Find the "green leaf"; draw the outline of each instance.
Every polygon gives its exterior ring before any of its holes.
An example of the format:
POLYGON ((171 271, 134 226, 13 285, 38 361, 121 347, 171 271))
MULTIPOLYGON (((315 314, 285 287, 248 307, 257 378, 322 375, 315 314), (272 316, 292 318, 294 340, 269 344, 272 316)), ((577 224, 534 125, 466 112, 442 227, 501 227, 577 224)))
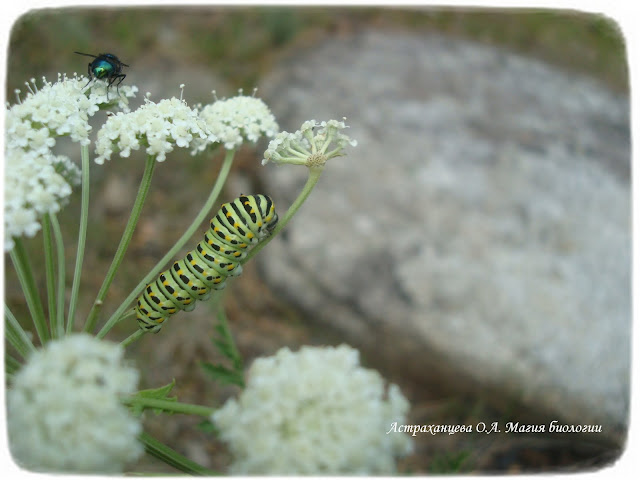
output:
POLYGON ((215 424, 214 423, 207 419, 208 420, 204 420, 197 425, 197 429, 204 433, 212 434, 217 436, 218 434, 219 436, 219 431, 215 424))
POLYGON ((233 384, 244 388, 244 380, 242 373, 219 364, 213 364, 206 362, 201 362, 202 367, 211 378, 223 384, 233 384))
MULTIPOLYGON (((177 396, 169 397, 168 395, 175 385, 175 378, 172 382, 164 386, 154 389, 139 390, 134 397, 158 399, 163 400, 177 402, 177 396)), ((134 414, 139 416, 144 411, 146 407, 134 403, 131 407, 134 414)), ((159 414, 164 411, 160 409, 153 409, 154 413, 159 414)))
POLYGON ((237 349, 231 332, 229 328, 227 319, 225 314, 224 309, 220 308, 218 312, 218 318, 219 322, 215 327, 215 332, 218 334, 213 336, 212 341, 214 344, 222 354, 222 355, 231 360, 234 366, 237 367, 242 365, 242 359, 237 349))
POLYGON ((236 352, 233 344, 230 340, 230 335, 223 325, 218 325, 214 328, 218 334, 220 338, 214 337, 212 338, 212 342, 225 357, 233 361, 237 358, 237 352, 236 352))
POLYGON ((429 472, 435 474, 441 475, 442 474, 449 474, 462 473, 468 471, 469 467, 467 461, 470 457, 470 452, 465 450, 462 451, 446 453, 434 456, 429 465, 429 472))
POLYGON ((219 475, 218 472, 210 470, 187 458, 156 439, 144 431, 139 437, 140 441, 144 444, 146 452, 152 456, 172 466, 180 471, 190 475, 199 476, 210 476, 219 475))
POLYGON ((221 354, 231 362, 231 368, 220 364, 215 364, 203 362, 201 364, 206 373, 215 380, 223 384, 233 384, 244 388, 243 367, 243 360, 239 352, 236 347, 233 337, 229 328, 224 309, 220 308, 218 312, 218 324, 214 327, 215 333, 212 338, 212 342, 221 354))

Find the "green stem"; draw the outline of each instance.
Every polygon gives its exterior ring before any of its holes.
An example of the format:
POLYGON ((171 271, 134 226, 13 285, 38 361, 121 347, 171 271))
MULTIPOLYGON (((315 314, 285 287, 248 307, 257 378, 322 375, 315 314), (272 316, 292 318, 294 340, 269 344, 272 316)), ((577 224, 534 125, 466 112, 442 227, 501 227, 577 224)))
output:
POLYGON ((55 322, 56 328, 52 330, 58 338, 64 336, 64 317, 66 270, 63 238, 61 229, 56 215, 51 213, 51 218, 54 237, 56 242, 58 265, 57 294, 57 305, 56 320, 55 322))
POLYGON ((51 338, 55 339, 57 334, 56 321, 56 314, 57 310, 56 301, 55 271, 55 262, 53 252, 53 244, 51 220, 49 214, 45 214, 42 219, 44 260, 48 305, 49 325, 51 338))
POLYGON ((90 188, 90 174, 89 145, 81 146, 82 176, 82 183, 81 208, 75 266, 66 328, 67 334, 73 330, 75 321, 75 314, 77 305, 85 247, 88 221, 89 200, 90 188))
POLYGON ((138 438, 144 444, 146 452, 180 471, 190 475, 207 476, 219 475, 217 472, 210 470, 191 460, 185 457, 156 439, 144 431, 138 438))
POLYGON ((7 305, 5 305, 5 315, 6 319, 5 328, 5 336, 9 342, 25 360, 32 352, 36 350, 28 335, 21 326, 16 318, 7 305))
POLYGON ((159 409, 171 413, 178 413, 209 417, 215 412, 215 409, 209 407, 178 402, 154 398, 142 397, 133 395, 122 399, 122 403, 128 406, 135 406, 153 409, 159 409))
POLYGON ((140 329, 137 329, 137 330, 124 340, 122 341, 120 345, 124 348, 125 348, 144 335, 146 332, 140 329))
POLYGON ((5 380, 10 383, 12 380, 13 376, 21 367, 20 362, 15 358, 6 352, 5 353, 5 376, 6 376, 5 380))
POLYGON ((156 265, 139 283, 108 320, 104 326, 97 334, 97 338, 103 338, 110 329, 123 318, 123 314, 128 307, 137 297, 147 284, 157 276, 171 259, 176 255, 193 235, 207 217, 209 213, 216 201, 228 176, 235 154, 235 150, 229 150, 226 153, 222 166, 210 195, 192 223, 176 243, 156 265))
POLYGON ((302 190, 294 202, 289 208, 283 217, 280 218, 278 223, 272 234, 249 252, 243 261, 245 263, 254 256, 272 240, 287 224, 306 200, 310 194, 321 175, 324 167, 311 167, 309 170, 309 175, 307 181, 302 190))
POLYGON ((113 260, 95 300, 86 322, 84 329, 87 332, 92 332, 95 327, 99 313, 110 286, 114 279, 118 269, 123 259, 132 237, 149 190, 156 161, 154 156, 148 155, 146 160, 145 169, 134 205, 113 260))
POLYGON ((15 247, 11 250, 10 255, 20 283, 37 333, 42 345, 50 339, 48 331, 43 307, 28 258, 25 248, 20 238, 14 238, 15 247))

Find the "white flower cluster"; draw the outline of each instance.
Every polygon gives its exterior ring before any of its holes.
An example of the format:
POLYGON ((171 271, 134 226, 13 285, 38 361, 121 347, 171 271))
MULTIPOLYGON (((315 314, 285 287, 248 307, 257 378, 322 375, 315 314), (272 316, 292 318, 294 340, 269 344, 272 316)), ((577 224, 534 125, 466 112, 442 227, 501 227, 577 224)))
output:
POLYGON ((345 345, 337 347, 303 347, 297 354, 284 347, 275 356, 255 360, 249 371, 247 386, 238 399, 230 400, 211 417, 235 458, 230 471, 237 474, 324 475, 357 474, 389 474, 395 471, 396 458, 410 453, 412 449, 411 437, 395 432, 387 434, 393 422, 404 423, 410 406, 396 385, 391 385, 385 395, 385 382, 378 372, 362 368, 359 364, 359 351, 345 345))
MULTIPOLYGON (((228 150, 240 147, 244 140, 255 143, 262 135, 271 138, 278 132, 278 126, 275 118, 268 107, 261 99, 251 96, 239 95, 228 99, 218 100, 202 108, 200 112, 200 117, 219 142, 228 150)), ((211 143, 202 141, 197 141, 193 154, 203 150, 211 143)))
POLYGON ((9 445, 15 460, 24 467, 35 471, 48 472, 101 473, 121 473, 127 463, 134 461, 142 454, 143 448, 137 440, 142 424, 119 402, 119 395, 134 394, 138 381, 138 371, 123 364, 123 350, 119 345, 97 339, 86 334, 76 334, 48 343, 44 348, 33 353, 25 366, 17 373, 7 394, 7 414, 9 445))
POLYGON ((79 170, 69 159, 52 153, 57 137, 66 136, 82 145, 88 145, 91 128, 88 120, 103 104, 117 103, 120 108, 127 109, 128 97, 135 95, 136 87, 122 88, 122 95, 115 100, 109 100, 106 95, 106 85, 99 81, 88 95, 84 88, 87 78, 74 76, 70 78, 59 74, 57 82, 52 83, 44 79, 40 88, 34 80, 27 84, 29 90, 25 97, 7 110, 6 117, 5 156, 6 160, 5 177, 5 251, 12 250, 15 237, 32 236, 40 229, 41 214, 57 212, 71 192, 71 188, 79 177, 79 170))
POLYGON ((146 98, 145 103, 133 112, 125 113, 118 113, 109 117, 98 133, 96 144, 96 163, 102 164, 105 160, 109 160, 115 148, 121 157, 129 157, 132 150, 138 150, 144 146, 147 154, 155 157, 158 162, 165 161, 167 153, 171 152, 175 146, 185 148, 189 147, 195 138, 208 141, 215 141, 215 137, 211 134, 198 117, 197 111, 189 107, 186 102, 174 97, 170 99, 164 99, 157 103, 153 102, 146 98))
POLYGON ((303 123, 300 129, 294 133, 282 132, 276 135, 269 145, 264 154, 263 165, 269 162, 305 165, 309 167, 322 167, 331 158, 344 155, 343 150, 347 145, 356 146, 357 141, 340 132, 347 127, 343 121, 331 120, 318 123, 314 120, 310 120, 303 123))
POLYGON ((112 84, 111 88, 106 80, 93 79, 91 82, 85 81, 87 79, 83 76, 79 79, 86 82, 83 83, 83 92, 92 103, 107 107, 117 107, 118 110, 125 112, 130 111, 129 104, 129 97, 135 97, 139 87, 132 85, 120 85, 115 88, 112 84))
POLYGON ((72 186, 78 183, 80 173, 76 165, 71 162, 67 157, 54 155, 49 151, 44 153, 16 148, 10 148, 5 153, 5 252, 13 249, 15 237, 35 235, 41 229, 40 220, 41 216, 46 213, 54 213, 60 210, 61 206, 72 191, 72 186))
POLYGON ((29 90, 26 97, 10 108, 11 123, 7 127, 7 142, 9 147, 16 145, 25 148, 30 148, 30 142, 44 136, 47 130, 54 146, 56 136, 68 136, 74 141, 85 145, 89 144, 89 133, 92 129, 87 120, 98 111, 100 106, 115 102, 123 111, 128 109, 128 98, 136 95, 137 87, 123 87, 119 96, 111 95, 109 99, 105 82, 95 82, 88 95, 83 88, 86 84, 86 78, 82 76, 69 78, 59 74, 57 82, 52 83, 43 78, 43 84, 39 89, 34 79, 28 84, 29 90))

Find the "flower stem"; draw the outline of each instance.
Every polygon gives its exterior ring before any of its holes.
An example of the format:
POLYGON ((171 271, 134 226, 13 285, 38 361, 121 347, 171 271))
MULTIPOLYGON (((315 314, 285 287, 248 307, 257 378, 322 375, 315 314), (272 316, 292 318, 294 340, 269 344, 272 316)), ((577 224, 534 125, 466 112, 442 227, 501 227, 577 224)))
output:
POLYGON ((284 216, 280 218, 276 227, 270 236, 259 244, 249 252, 243 261, 245 263, 254 256, 272 240, 287 224, 306 200, 310 194, 320 177, 323 170, 322 166, 309 168, 309 175, 307 181, 299 195, 287 211, 284 216))
MULTIPOLYGON (((56 214, 51 214, 51 218, 54 237, 56 242, 58 264, 57 295, 56 330, 56 337, 62 337, 64 334, 64 317, 65 295, 65 276, 66 270, 64 250, 64 245, 62 233, 56 214)), ((54 332, 53 327, 51 332, 54 332)))
POLYGON ((162 270, 166 265, 187 242, 192 236, 206 218, 216 201, 228 176, 235 154, 235 150, 228 150, 225 156, 222 166, 210 195, 192 223, 176 243, 156 265, 139 283, 108 320, 104 326, 97 334, 97 338, 103 338, 112 327, 123 318, 123 314, 128 307, 136 298, 149 282, 155 278, 162 270))
POLYGON ((20 238, 14 238, 15 245, 9 254, 11 258, 24 294, 35 328, 42 345, 50 339, 48 331, 43 307, 28 258, 28 255, 20 238))
POLYGON ((5 315, 6 319, 5 328, 5 334, 8 341, 25 360, 35 349, 35 348, 29 337, 11 311, 8 306, 5 305, 5 315))
POLYGON ((13 377, 17 371, 21 368, 21 363, 14 357, 9 354, 10 353, 5 352, 4 358, 5 362, 4 368, 5 372, 5 381, 10 385, 13 381, 13 377))
POLYGON ((166 412, 173 413, 177 413, 209 417, 215 412, 214 408, 204 406, 166 400, 156 398, 144 397, 134 395, 122 399, 122 401, 125 405, 130 406, 143 407, 151 409, 159 409, 166 412))
POLYGON ((143 176, 133 208, 111 265, 108 271, 90 312, 84 327, 84 331, 89 332, 93 331, 96 323, 98 315, 109 288, 123 259, 132 237, 145 201, 149 191, 152 177, 156 162, 154 156, 148 155, 143 176))
POLYGON ((144 444, 146 452, 180 471, 190 475, 207 476, 212 476, 217 475, 217 472, 208 469, 190 460, 159 441, 144 431, 138 438, 144 444))
POLYGON ((73 330, 75 319, 75 313, 77 305, 86 240, 88 220, 90 185, 90 174, 89 145, 81 146, 82 176, 82 182, 81 187, 82 191, 81 200, 81 208, 75 266, 66 328, 67 334, 73 330))
POLYGON ((57 297, 56 292, 56 284, 54 271, 55 269, 55 262, 53 252, 53 244, 51 219, 49 214, 45 214, 42 221, 43 235, 43 242, 44 260, 47 295, 50 334, 53 339, 57 338, 56 315, 57 310, 56 301, 57 297))
POLYGON ((137 330, 124 340, 122 341, 120 345, 124 348, 125 348, 135 341, 139 339, 145 333, 142 329, 137 329, 137 330))

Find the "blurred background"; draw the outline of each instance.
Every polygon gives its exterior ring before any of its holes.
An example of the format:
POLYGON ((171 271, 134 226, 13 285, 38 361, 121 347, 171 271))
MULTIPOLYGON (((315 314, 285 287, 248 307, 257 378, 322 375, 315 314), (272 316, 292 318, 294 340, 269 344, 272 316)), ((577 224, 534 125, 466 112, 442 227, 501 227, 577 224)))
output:
MULTIPOLYGON (((180 95, 180 84, 185 84, 184 97, 190 105, 212 102, 214 89, 218 97, 232 96, 240 89, 249 94, 258 86, 258 95, 271 105, 282 128, 295 131, 302 119, 317 118, 313 103, 303 112, 278 99, 288 95, 289 76, 321 44, 344 41, 351 49, 373 41, 369 35, 383 35, 387 38, 437 38, 532 59, 567 76, 585 79, 624 105, 629 89, 624 39, 613 22, 600 16, 560 11, 367 8, 180 8, 47 9, 29 12, 17 21, 11 33, 6 80, 7 99, 13 104, 15 88, 24 90, 24 81, 44 76, 53 81, 58 73, 86 73, 88 59, 72 52, 114 53, 127 65, 125 83, 139 87, 137 105, 148 91, 154 100, 180 95)), ((378 370, 402 389, 412 402, 411 422, 421 424, 474 424, 480 422, 529 420, 540 423, 540 415, 515 396, 495 401, 490 392, 475 386, 454 365, 432 378, 424 378, 403 363, 403 356, 377 355, 374 340, 358 342, 358 334, 325 321, 310 308, 283 293, 288 287, 265 272, 271 264, 249 264, 224 299, 236 341, 248 364, 254 357, 272 354, 284 344, 294 348, 304 344, 337 344, 346 341, 363 351, 363 363, 378 370)), ((401 471, 412 474, 468 472, 503 472, 581 470, 603 466, 617 457, 623 448, 626 430, 618 425, 606 441, 558 435, 418 435, 417 453, 401 463, 401 471)), ((143 272, 155 265, 191 221, 214 183, 221 159, 175 151, 155 171, 153 185, 132 244, 102 311, 111 312, 138 282, 143 272)), ((203 302, 192 314, 178 314, 161 334, 144 338, 129 349, 144 373, 141 388, 151 388, 177 380, 175 393, 181 401, 217 405, 236 390, 214 387, 201 371, 199 362, 219 360, 210 341, 214 314, 213 307, 203 302)), ((126 159, 113 158, 108 164, 92 168, 91 213, 78 317, 85 318, 115 251, 143 170, 143 155, 126 159)), ((230 462, 223 446, 196 428, 197 420, 176 415, 170 418, 148 416, 148 431, 182 453, 212 468, 222 469, 230 462)), ((239 153, 222 200, 279 184, 258 167, 266 142, 253 148, 245 147, 239 153)), ((71 282, 79 203, 79 191, 59 216, 65 235, 69 265, 67 273, 71 282)), ((6 271, 5 298, 18 318, 29 318, 11 267, 6 271)), ((628 189, 630 166, 623 163, 612 167, 618 182, 628 189)), ((35 267, 41 262, 41 237, 27 241, 35 267)), ((120 341, 135 328, 133 323, 114 328, 109 338, 120 341)), ((139 469, 165 472, 167 467, 146 458, 139 469)), ((78 158, 79 149, 60 141, 59 147, 72 158, 78 158)), ((378 331, 378 342, 391 341, 397 337, 382 330, 378 331)), ((438 364, 438 351, 430 351, 424 365, 438 364)), ((340 89, 329 83, 325 87, 340 102, 340 89)), ((353 163, 362 153, 354 148, 347 159, 353 163)), ((622 143, 629 140, 624 125, 620 126, 622 143)), ((287 262, 275 249, 270 259, 287 262)), ((382 259, 366 265, 387 268, 382 259)), ((103 111, 94 119, 98 127, 104 120, 103 111)), ((339 200, 325 200, 339 210, 339 200)), ((350 71, 343 68, 339 74, 348 78, 350 71)), ((366 176, 351 182, 368 182, 366 176)), ((282 201, 290 194, 280 193, 282 201)))

